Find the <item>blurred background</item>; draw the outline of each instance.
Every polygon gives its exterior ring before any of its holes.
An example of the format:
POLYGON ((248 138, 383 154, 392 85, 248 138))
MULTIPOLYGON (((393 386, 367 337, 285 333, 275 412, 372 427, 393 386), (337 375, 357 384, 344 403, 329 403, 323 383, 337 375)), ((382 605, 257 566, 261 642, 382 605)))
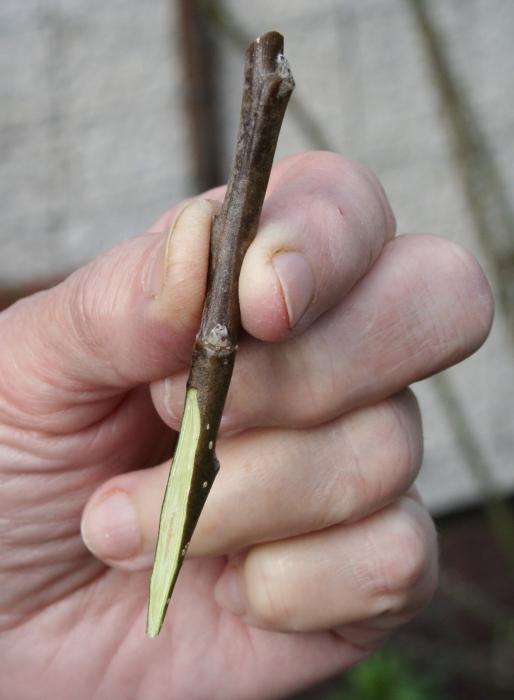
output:
POLYGON ((244 48, 249 39, 273 28, 283 33, 297 85, 280 137, 277 158, 307 149, 332 149, 365 163, 378 174, 390 198, 401 232, 435 232, 460 243, 477 255, 495 290, 497 313, 491 337, 477 355, 456 368, 415 386, 425 417, 426 453, 419 486, 439 525, 443 574, 439 594, 421 618, 401 631, 378 656, 348 675, 296 697, 353 700, 495 699, 514 697, 514 351, 514 2, 510 0, 258 0, 1 0, 0 7, 0 303, 4 306, 20 296, 56 281, 106 248, 145 230, 160 214, 182 198, 226 181, 238 122, 244 48))

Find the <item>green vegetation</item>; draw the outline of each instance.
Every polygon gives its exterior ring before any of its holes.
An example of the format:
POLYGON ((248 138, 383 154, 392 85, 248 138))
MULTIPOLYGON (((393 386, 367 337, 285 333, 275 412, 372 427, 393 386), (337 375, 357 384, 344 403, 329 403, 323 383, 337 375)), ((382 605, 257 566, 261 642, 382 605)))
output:
POLYGON ((404 656, 397 652, 389 650, 385 650, 374 655, 354 668, 346 674, 345 680, 340 689, 330 692, 324 700, 449 700, 449 696, 444 693, 439 679, 430 674, 419 672, 404 656))

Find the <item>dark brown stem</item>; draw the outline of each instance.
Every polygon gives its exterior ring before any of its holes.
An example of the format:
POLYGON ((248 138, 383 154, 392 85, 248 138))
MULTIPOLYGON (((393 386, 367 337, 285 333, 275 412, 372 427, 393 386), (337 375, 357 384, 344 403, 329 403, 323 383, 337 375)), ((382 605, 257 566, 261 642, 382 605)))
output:
POLYGON ((256 233, 282 121, 294 83, 288 64, 283 55, 283 37, 275 32, 270 32, 256 39, 246 50, 245 78, 239 129, 234 162, 223 205, 213 222, 208 283, 201 324, 194 347, 182 427, 163 505, 154 568, 151 581, 148 632, 153 636, 158 633, 181 565, 207 496, 219 467, 214 448, 234 364, 240 323, 238 283, 243 258, 256 233))
POLYGON ((246 51, 245 80, 238 137, 234 162, 223 205, 213 224, 211 243, 211 261, 208 287, 201 324, 194 352, 189 385, 198 389, 201 408, 210 414, 208 420, 212 430, 217 431, 231 375, 240 323, 238 288, 238 281, 243 258, 249 245, 255 236, 267 186, 282 120, 294 83, 286 61, 283 56, 283 37, 274 31, 258 38, 246 51), (203 402, 201 396, 208 392, 203 402))

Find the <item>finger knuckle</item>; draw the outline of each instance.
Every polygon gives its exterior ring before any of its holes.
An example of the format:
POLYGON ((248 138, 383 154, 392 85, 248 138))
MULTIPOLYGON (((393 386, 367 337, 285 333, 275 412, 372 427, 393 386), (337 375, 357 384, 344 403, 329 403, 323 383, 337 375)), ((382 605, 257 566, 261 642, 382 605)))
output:
POLYGON ((333 176, 345 168, 352 162, 337 153, 330 151, 308 151, 299 155, 296 160, 295 167, 303 172, 324 171, 333 176))
MULTIPOLYGON (((352 197, 354 205, 352 212, 354 220, 363 224, 366 229, 383 231, 385 239, 391 238, 396 230, 396 221, 386 194, 380 181, 374 172, 361 163, 344 158, 337 155, 330 165, 341 174, 341 178, 354 195, 360 195, 352 197)), ((376 251, 370 251, 370 255, 376 251)))
POLYGON ((430 561, 430 544, 425 530, 416 517, 407 511, 401 511, 394 515, 389 522, 387 534, 390 545, 382 549, 379 564, 377 568, 376 593, 385 597, 396 596, 402 598, 416 587, 427 571, 430 561))
POLYGON ((245 569, 247 585, 249 607, 252 616, 260 626, 271 629, 294 631, 295 627, 291 595, 287 594, 283 573, 284 564, 279 558, 270 552, 259 549, 250 555, 247 561, 245 569))
POLYGON ((334 211, 344 218, 351 213, 350 219, 361 219, 373 228, 377 223, 377 219, 387 238, 393 236, 396 229, 395 218, 382 185, 376 175, 363 164, 344 157, 337 153, 325 151, 314 151, 300 155, 295 166, 303 172, 307 171, 316 176, 316 182, 325 184, 323 190, 318 186, 316 190, 319 194, 323 191, 325 200, 328 195, 337 195, 334 201, 340 200, 340 194, 342 189, 352 194, 353 207, 348 208, 335 206, 334 211))
POLYGON ((327 479, 326 499, 329 505, 328 512, 335 512, 347 522, 369 513, 371 509, 387 505, 391 500, 410 486, 418 471, 422 457, 421 419, 415 398, 401 394, 371 407, 364 409, 342 422, 340 435, 334 438, 344 444, 347 457, 344 464, 333 470, 333 479, 327 479), (370 445, 369 435, 374 438, 370 445))
MULTIPOLYGON (((356 220, 362 224, 365 229, 374 232, 379 231, 383 232, 382 242, 393 237, 396 230, 396 221, 387 197, 378 177, 367 167, 359 163, 349 161, 345 162, 345 175, 351 187, 361 196, 354 198, 355 204, 354 212, 356 220)), ((380 238, 377 238, 376 242, 378 246, 380 238)), ((381 246, 375 252, 379 251, 381 246)))

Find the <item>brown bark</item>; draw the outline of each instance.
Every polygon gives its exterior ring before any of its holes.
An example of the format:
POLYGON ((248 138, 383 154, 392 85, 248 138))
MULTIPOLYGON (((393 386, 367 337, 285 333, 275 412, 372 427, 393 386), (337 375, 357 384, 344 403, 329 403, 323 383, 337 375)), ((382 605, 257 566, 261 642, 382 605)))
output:
MULTIPOLYGON (((288 64, 283 55, 283 37, 275 32, 270 32, 256 39, 246 50, 245 77, 240 122, 234 162, 225 197, 220 212, 213 221, 208 282, 201 324, 194 348, 187 395, 194 396, 200 415, 200 430, 194 453, 191 480, 185 505, 185 518, 181 532, 174 532, 172 536, 181 538, 177 563, 169 562, 173 568, 169 592, 155 591, 151 588, 151 595, 166 595, 167 604, 192 535, 219 467, 214 448, 235 359, 240 322, 238 283, 243 258, 256 233, 282 121, 294 83, 288 64)), ((159 537, 164 526, 163 521, 164 508, 163 504, 159 537)), ((157 567, 157 555, 153 570, 157 567)))

